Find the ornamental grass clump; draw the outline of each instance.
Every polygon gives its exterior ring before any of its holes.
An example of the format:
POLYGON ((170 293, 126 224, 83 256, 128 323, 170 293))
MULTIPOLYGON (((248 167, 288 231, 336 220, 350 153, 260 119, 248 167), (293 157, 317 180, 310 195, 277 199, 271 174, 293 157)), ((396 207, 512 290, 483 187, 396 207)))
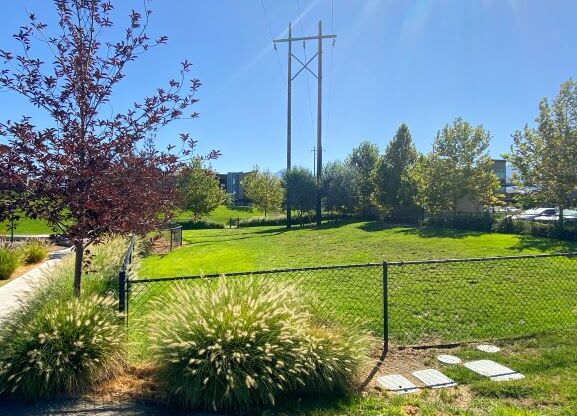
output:
POLYGON ((39 263, 45 259, 48 255, 48 250, 46 244, 38 240, 29 240, 20 248, 20 252, 23 259, 25 263, 29 265, 39 263))
POLYGON ((353 387, 357 381, 358 371, 369 344, 363 334, 353 330, 345 336, 345 331, 333 331, 317 325, 308 311, 306 299, 294 286, 269 280, 248 278, 228 279, 223 277, 216 280, 205 280, 176 285, 162 304, 156 304, 156 315, 147 318, 153 323, 150 337, 159 377, 172 397, 181 404, 193 408, 240 411, 274 404, 283 394, 341 390, 353 387))
POLYGON ((78 392, 88 386, 116 375, 123 367, 122 343, 123 339, 123 327, 115 310, 115 301, 112 297, 95 295, 90 298, 69 300, 65 302, 56 301, 50 308, 38 314, 25 310, 13 316, 10 322, 5 323, 0 333, 0 394, 31 401, 41 398, 49 398, 64 393, 78 392), (35 315, 29 320, 30 313, 35 315))
POLYGON ((4 280, 9 278, 19 265, 19 257, 17 252, 9 247, 4 247, 0 246, 0 280, 4 280))
POLYGON ((31 295, 21 300, 21 306, 0 322, 0 394, 30 401, 65 394, 75 393, 107 379, 124 370, 125 366, 125 326, 118 313, 116 286, 118 270, 127 245, 126 239, 110 239, 104 244, 95 246, 91 254, 92 264, 83 285, 83 290, 80 298, 73 298, 72 284, 74 273, 74 256, 67 256, 31 291, 31 295))

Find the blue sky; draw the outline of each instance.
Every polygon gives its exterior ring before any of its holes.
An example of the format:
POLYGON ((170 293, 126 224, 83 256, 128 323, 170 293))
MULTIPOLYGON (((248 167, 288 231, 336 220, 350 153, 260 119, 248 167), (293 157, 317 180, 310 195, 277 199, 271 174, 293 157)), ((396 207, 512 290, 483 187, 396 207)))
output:
MULTIPOLYGON (((343 159, 362 140, 367 139, 384 148, 400 123, 406 122, 420 151, 429 151, 437 129, 460 115, 474 124, 481 124, 492 133, 491 154, 496 157, 509 148, 513 131, 535 120, 539 99, 556 95, 561 82, 577 75, 577 2, 568 0, 477 0, 410 1, 392 0, 333 0, 303 0, 263 0, 274 37, 284 37, 290 20, 296 35, 316 33, 318 20, 322 19, 325 31, 334 30, 338 37, 333 48, 330 41, 325 42, 323 138, 325 160, 343 159)), ((201 114, 198 120, 180 121, 161 131, 158 138, 161 145, 177 141, 178 132, 186 131, 199 140, 198 152, 204 153, 211 149, 220 149, 223 156, 212 165, 220 171, 248 170, 256 164, 276 172, 285 167, 286 145, 286 45, 278 46, 282 72, 273 48, 261 0, 220 0, 204 1, 156 0, 149 3, 153 12, 149 32, 151 36, 168 35, 168 46, 153 50, 129 68, 126 79, 115 93, 111 111, 121 111, 128 103, 142 98, 177 74, 178 64, 184 57, 194 63, 193 74, 203 82, 195 109, 201 114)), ((316 129, 316 79, 309 77, 311 103, 304 73, 293 84, 293 163, 312 168, 316 129)), ((0 49, 15 50, 10 36, 25 21, 25 8, 50 21, 52 14, 52 1, 27 0, 6 3, 0 16, 0 49)), ((0 96, 0 113, 4 121, 32 113, 38 126, 50 122, 18 96, 3 92, 0 96)), ((113 1, 117 8, 117 29, 122 28, 128 9, 141 9, 142 1, 113 1)), ((303 55, 302 44, 295 44, 295 53, 303 55)), ((308 56, 315 52, 315 44, 307 45, 308 56)))

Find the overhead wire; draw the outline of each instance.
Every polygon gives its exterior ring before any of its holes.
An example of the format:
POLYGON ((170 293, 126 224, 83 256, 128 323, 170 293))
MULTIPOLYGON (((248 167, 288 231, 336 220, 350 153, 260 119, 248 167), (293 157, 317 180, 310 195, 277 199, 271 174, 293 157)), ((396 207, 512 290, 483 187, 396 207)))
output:
POLYGON ((278 64, 281 72, 283 84, 284 84, 285 88, 287 88, 287 81, 285 76, 284 71, 278 51, 275 42, 267 12, 263 0, 260 0, 260 1, 266 21, 269 32, 273 45, 277 59, 278 64))

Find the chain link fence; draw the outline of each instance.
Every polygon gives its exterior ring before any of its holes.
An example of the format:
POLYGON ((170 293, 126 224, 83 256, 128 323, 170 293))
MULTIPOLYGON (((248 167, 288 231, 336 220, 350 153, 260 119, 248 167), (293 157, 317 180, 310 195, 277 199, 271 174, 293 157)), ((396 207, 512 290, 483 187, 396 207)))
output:
MULTIPOLYGON (((363 325, 366 330, 371 332, 377 337, 383 337, 385 332, 384 313, 384 280, 382 263, 291 269, 252 272, 230 273, 226 275, 226 279, 250 279, 251 284, 257 284, 262 279, 271 279, 293 283, 306 296, 311 300, 314 315, 319 319, 349 325, 363 325)), ((158 311, 158 305, 164 303, 171 291, 184 285, 215 284, 220 274, 201 276, 189 276, 172 278, 128 280, 128 290, 127 315, 129 330, 129 335, 137 354, 146 354, 146 338, 148 322, 147 316, 154 310, 158 311)))
MULTIPOLYGON (((270 278, 294 283, 307 296, 313 300, 314 313, 318 318, 345 324, 362 325, 376 337, 383 339, 385 351, 389 341, 397 346, 444 344, 523 336, 554 330, 577 328, 577 253, 471 259, 377 263, 234 273, 227 274, 226 278, 242 279, 253 276, 252 283, 257 284, 259 279, 270 278)), ((179 285, 214 284, 219 274, 203 276, 190 276, 154 279, 127 280, 127 316, 130 340, 137 355, 146 355, 148 315, 161 304, 169 292, 179 285)))
POLYGON ((155 234, 151 239, 151 247, 153 251, 157 254, 164 255, 170 253, 174 249, 181 246, 183 241, 182 226, 178 225, 158 230, 155 234))
POLYGON ((403 262, 389 263, 388 296, 390 338, 395 344, 408 345, 439 344, 516 337, 577 326, 577 258, 575 254, 524 256, 452 260, 403 262))

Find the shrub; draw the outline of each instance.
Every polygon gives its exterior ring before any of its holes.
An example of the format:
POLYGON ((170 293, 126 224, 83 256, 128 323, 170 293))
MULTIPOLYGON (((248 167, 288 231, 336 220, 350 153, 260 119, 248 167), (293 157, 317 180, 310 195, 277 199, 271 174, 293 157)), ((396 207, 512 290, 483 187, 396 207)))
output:
POLYGON ((490 231, 492 228, 496 219, 494 215, 489 212, 473 212, 471 213, 447 213, 431 214, 426 218, 424 220, 423 225, 430 226, 437 226, 449 228, 476 231, 490 231))
POLYGON ((19 258, 18 253, 14 250, 8 247, 4 247, 0 246, 0 280, 4 280, 9 278, 19 265, 19 258))
MULTIPOLYGON (((85 279, 83 279, 81 296, 88 298, 97 295, 114 294, 117 290, 118 272, 128 244, 126 239, 116 238, 90 248, 90 253, 86 256, 91 262, 90 268, 85 279)), ((65 257, 42 283, 35 288, 34 296, 26 300, 31 304, 36 304, 35 308, 38 309, 43 304, 57 301, 64 302, 70 299, 73 292, 72 287, 74 264, 74 256, 70 255, 65 257)))
POLYGON ((61 393, 70 393, 79 391, 91 384, 112 376, 122 367, 122 339, 123 327, 115 311, 115 300, 111 297, 94 296, 90 298, 69 300, 63 303, 57 301, 48 308, 44 308, 40 311, 26 309, 22 313, 12 316, 9 323, 3 327, 0 337, 0 393, 30 401, 40 398, 49 398, 61 393))
POLYGON ((180 225, 183 230, 208 229, 221 229, 225 228, 225 225, 208 219, 195 220, 197 221, 189 220, 176 221, 176 225, 180 225))
POLYGON ((38 240, 28 240, 20 249, 20 251, 23 259, 26 264, 35 264, 40 262, 44 260, 48 255, 48 250, 45 244, 38 240))
POLYGON ((227 279, 223 277, 214 281, 204 281, 178 285, 170 292, 166 306, 156 305, 157 314, 151 319, 154 324, 150 335, 160 378, 173 398, 188 407, 241 411, 276 402, 282 393, 333 391, 345 390, 354 386, 362 360, 367 353, 368 341, 359 331, 330 330, 315 323, 301 294, 293 286, 264 279, 227 279))
MULTIPOLYGON (((279 217, 267 218, 254 218, 240 219, 239 223, 239 227, 249 227, 272 226, 277 226, 286 225, 286 216, 277 216, 279 217)), ((350 214, 330 213, 322 213, 322 221, 350 220, 353 219, 367 219, 362 217, 356 216, 350 214)), ((311 224, 316 222, 316 218, 314 213, 306 214, 301 217, 294 215, 291 218, 291 225, 302 225, 311 224)))
POLYGON ((551 224, 520 220, 514 220, 510 217, 505 217, 495 222, 492 228, 493 232, 529 235, 536 237, 541 237, 558 239, 568 241, 577 241, 577 227, 573 224, 567 222, 562 230, 557 223, 551 224))

